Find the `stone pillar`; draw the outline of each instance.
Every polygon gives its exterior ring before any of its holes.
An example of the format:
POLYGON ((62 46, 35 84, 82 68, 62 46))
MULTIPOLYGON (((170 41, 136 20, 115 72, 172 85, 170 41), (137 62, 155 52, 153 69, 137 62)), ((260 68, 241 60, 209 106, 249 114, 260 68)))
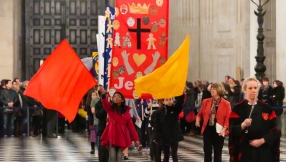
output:
MULTIPOLYGON (((276 75, 277 79, 282 81, 284 84, 284 88, 286 84, 285 66, 286 54, 286 48, 285 44, 286 32, 285 28, 286 24, 286 20, 284 16, 282 16, 286 14, 285 5, 286 7, 286 1, 284 0, 276 0, 276 45, 276 75)), ((281 115, 282 119, 282 126, 281 131, 282 129, 282 134, 285 135, 286 131, 286 124, 285 107, 284 109, 284 113, 285 114, 281 115)))
POLYGON ((108 0, 108 4, 113 7, 115 7, 115 0, 108 0))
POLYGON ((13 72, 13 77, 17 77, 21 79, 22 66, 22 56, 24 52, 23 50, 22 52, 22 15, 22 0, 13 0, 13 22, 13 39, 14 41, 13 46, 14 44, 13 51, 14 49, 13 54, 14 58, 13 63, 14 61, 13 72))
POLYGON ((0 79, 12 79, 15 77, 20 77, 21 69, 21 53, 20 55, 21 43, 21 0, 13 0, 9 1, 5 0, 0 0, 0 50, 1 48, 0 57, 0 70, 1 74, 0 79))
POLYGON ((0 68, 1 74, 0 79, 4 79, 4 78, 8 79, 12 79, 13 77, 13 59, 14 61, 13 52, 13 48, 14 44, 13 39, 13 1, 0 0, 0 25, 1 23, 0 30, 0 47, 1 51, 0 54, 0 68))
POLYGON ((285 16, 281 15, 282 14, 286 15, 285 5, 286 7, 286 1, 284 0, 277 0, 276 3, 276 45, 276 75, 277 79, 282 81, 284 84, 285 86, 286 80, 285 69, 286 51, 285 41, 286 35, 286 31, 285 27, 286 25, 286 21, 285 16))
POLYGON ((248 77, 255 77, 255 73, 256 73, 254 69, 256 65, 256 61, 255 57, 257 54, 257 41, 256 37, 258 29, 257 17, 254 13, 254 10, 257 10, 257 6, 250 1, 249 0, 250 6, 250 36, 249 34, 250 40, 250 48, 249 59, 250 65, 249 72, 250 76, 245 76, 248 77))
POLYGON ((104 15, 105 10, 105 6, 107 2, 107 0, 99 0, 97 1, 98 5, 98 15, 104 15))

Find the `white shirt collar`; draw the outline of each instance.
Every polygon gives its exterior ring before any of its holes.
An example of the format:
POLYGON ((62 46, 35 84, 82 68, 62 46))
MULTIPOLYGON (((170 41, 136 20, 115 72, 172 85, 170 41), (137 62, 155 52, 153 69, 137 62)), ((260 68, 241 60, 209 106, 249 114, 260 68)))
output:
MULTIPOLYGON (((251 104, 250 104, 248 100, 246 100, 248 103, 248 105, 253 105, 251 104)), ((257 105, 257 99, 254 104, 255 105, 257 105)))

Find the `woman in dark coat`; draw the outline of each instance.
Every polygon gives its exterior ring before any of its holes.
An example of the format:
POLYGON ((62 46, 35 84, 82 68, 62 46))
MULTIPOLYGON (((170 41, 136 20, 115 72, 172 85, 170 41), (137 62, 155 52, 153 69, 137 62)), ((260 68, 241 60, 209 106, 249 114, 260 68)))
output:
POLYGON ((185 89, 186 95, 186 100, 185 107, 190 108, 195 106, 196 95, 197 95, 194 89, 194 87, 192 83, 193 82, 187 82, 185 89))
POLYGON ((202 102, 204 99, 211 98, 211 94, 210 91, 212 83, 210 83, 209 85, 208 83, 208 87, 207 85, 203 91, 202 102))
POLYGON ((285 97, 285 90, 283 86, 281 81, 277 80, 276 79, 273 83, 273 86, 274 88, 272 92, 273 92, 272 100, 271 104, 272 103, 274 107, 274 109, 273 109, 276 114, 277 118, 277 122, 278 128, 281 128, 281 116, 283 112, 283 101, 285 97))
POLYGON ((234 85, 236 85, 232 88, 231 89, 231 90, 233 94, 233 103, 232 107, 233 106, 237 103, 238 103, 242 100, 244 99, 242 98, 241 97, 241 88, 240 84, 238 80, 234 80, 234 85))
POLYGON ((182 110, 183 105, 184 101, 184 96, 183 93, 180 97, 176 97, 176 101, 175 105, 174 102, 173 98, 167 98, 163 100, 164 104, 162 108, 157 110, 156 116, 155 118, 157 119, 154 124, 154 136, 153 134, 154 140, 152 140, 156 143, 161 143, 163 148, 164 155, 164 159, 163 162, 167 162, 169 161, 170 153, 170 148, 172 149, 171 150, 173 162, 178 162, 178 158, 177 154, 178 148, 178 143, 184 139, 179 126, 178 119, 179 114, 182 110))
POLYGON ((181 119, 181 129, 183 133, 189 133, 189 135, 195 135, 195 127, 194 122, 190 123, 187 123, 186 118, 187 115, 193 111, 196 115, 197 113, 197 109, 195 107, 195 103, 197 96, 198 93, 195 90, 192 82, 187 82, 186 85, 185 89, 186 97, 184 108, 184 117, 185 118, 181 119))
POLYGON ((258 92, 259 88, 258 84, 258 80, 254 78, 249 78, 244 81, 242 88, 245 93, 245 98, 246 99, 235 105, 230 115, 229 142, 229 146, 230 162, 279 162, 279 139, 280 133, 277 128, 276 121, 276 116, 274 112, 269 105, 265 103, 258 100, 257 99, 258 92))
POLYGON ((283 105, 283 101, 285 97, 285 90, 283 86, 281 81, 277 80, 276 79, 273 83, 273 88, 274 86, 273 93, 273 102, 272 102, 274 106, 281 106, 283 105))

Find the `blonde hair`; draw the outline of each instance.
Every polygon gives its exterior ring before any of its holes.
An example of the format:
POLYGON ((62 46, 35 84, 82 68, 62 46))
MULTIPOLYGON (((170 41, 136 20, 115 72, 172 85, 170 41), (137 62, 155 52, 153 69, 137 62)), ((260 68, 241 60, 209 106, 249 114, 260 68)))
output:
POLYGON ((255 78, 254 77, 250 77, 250 78, 245 79, 242 85, 242 91, 245 92, 247 87, 247 83, 250 81, 254 81, 257 82, 258 86, 259 85, 259 81, 255 78))
POLYGON ((12 84, 12 89, 16 91, 17 93, 20 89, 20 85, 18 84, 14 84, 13 86, 12 84))
POLYGON ((22 83, 22 87, 26 89, 28 85, 29 81, 25 81, 22 83))
POLYGON ((212 88, 216 89, 217 93, 220 97, 223 97, 225 93, 225 89, 222 83, 213 83, 211 84, 211 88, 212 88))

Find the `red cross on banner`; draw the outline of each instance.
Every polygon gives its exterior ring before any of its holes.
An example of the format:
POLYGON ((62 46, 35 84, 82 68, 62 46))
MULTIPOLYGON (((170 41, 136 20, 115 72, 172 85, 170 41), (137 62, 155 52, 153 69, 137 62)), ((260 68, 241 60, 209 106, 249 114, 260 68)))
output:
POLYGON ((112 25, 114 32, 113 38, 114 44, 112 55, 112 60, 110 74, 110 87, 111 91, 119 91, 123 93, 126 98, 138 98, 134 89, 134 80, 139 77, 149 74, 166 62, 168 55, 168 25, 169 5, 169 1, 165 0, 121 0, 116 2, 115 15, 115 19, 112 25))

